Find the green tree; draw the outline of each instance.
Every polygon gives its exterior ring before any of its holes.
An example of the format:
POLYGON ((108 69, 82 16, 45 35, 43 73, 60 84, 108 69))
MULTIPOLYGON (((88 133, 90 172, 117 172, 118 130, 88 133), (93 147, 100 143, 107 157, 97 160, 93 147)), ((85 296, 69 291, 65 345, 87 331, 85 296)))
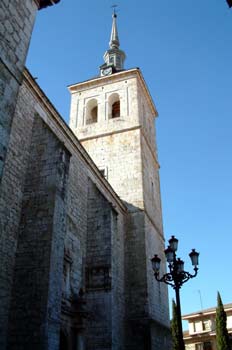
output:
POLYGON ((173 345, 172 349, 175 350, 179 350, 178 335, 178 329, 177 312, 177 307, 175 302, 172 298, 172 315, 171 326, 172 344, 173 345))
POLYGON ((227 329, 227 318, 222 301, 219 291, 217 294, 217 300, 216 319, 216 334, 217 350, 231 350, 231 348, 229 342, 229 337, 227 329))

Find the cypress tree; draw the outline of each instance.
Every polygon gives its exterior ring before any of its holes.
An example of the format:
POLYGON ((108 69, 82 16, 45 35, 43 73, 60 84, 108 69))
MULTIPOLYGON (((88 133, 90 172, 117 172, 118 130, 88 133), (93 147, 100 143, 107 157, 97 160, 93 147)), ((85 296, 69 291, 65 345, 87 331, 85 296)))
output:
POLYGON ((178 335, 178 328, 177 313, 177 309, 175 301, 172 298, 172 315, 171 326, 172 344, 173 345, 172 349, 175 350, 179 350, 178 335))
POLYGON ((217 300, 216 319, 216 334, 217 350, 231 350, 231 348, 229 342, 229 337, 227 329, 227 323, 226 325, 227 318, 221 298, 219 291, 217 294, 217 300))

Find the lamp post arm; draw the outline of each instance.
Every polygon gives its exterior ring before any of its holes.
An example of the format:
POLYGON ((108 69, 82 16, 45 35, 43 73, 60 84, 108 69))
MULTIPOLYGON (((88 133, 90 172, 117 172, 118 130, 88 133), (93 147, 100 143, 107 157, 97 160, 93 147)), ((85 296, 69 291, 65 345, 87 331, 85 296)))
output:
POLYGON ((184 271, 180 273, 175 273, 175 271, 173 270, 169 273, 164 274, 162 277, 159 277, 159 273, 157 272, 154 274, 157 281, 160 282, 164 282, 164 283, 169 285, 174 289, 176 290, 178 288, 180 289, 182 285, 188 281, 190 279, 196 277, 198 270, 198 269, 196 266, 194 269, 194 274, 190 274, 189 272, 185 271, 184 271))
POLYGON ((171 273, 168 273, 164 274, 160 279, 159 277, 159 273, 156 273, 154 274, 157 281, 160 282, 164 282, 164 283, 169 285, 173 288, 175 289, 175 285, 173 277, 171 273))
POLYGON ((180 286, 179 287, 179 288, 190 279, 194 278, 195 277, 196 277, 198 270, 197 266, 196 268, 195 266, 194 271, 195 271, 194 274, 192 274, 186 271, 181 272, 180 274, 176 276, 175 286, 176 285, 180 286))

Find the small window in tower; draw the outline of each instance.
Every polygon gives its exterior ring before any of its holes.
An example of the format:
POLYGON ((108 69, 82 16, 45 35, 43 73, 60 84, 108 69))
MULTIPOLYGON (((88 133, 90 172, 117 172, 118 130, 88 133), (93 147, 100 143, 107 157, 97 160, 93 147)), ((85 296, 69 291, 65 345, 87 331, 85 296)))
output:
POLYGON ((103 177, 105 177, 105 169, 100 169, 100 172, 103 177))
POLYGON ((99 167, 99 168, 101 175, 107 179, 108 179, 108 168, 104 166, 105 167, 99 167))
POLYGON ((119 68, 121 68, 121 59, 118 55, 116 58, 116 66, 119 68))
POLYGON ((113 103, 112 108, 112 118, 115 118, 120 117, 120 101, 117 101, 113 103))
POLYGON ((91 116, 92 122, 97 122, 98 108, 96 105, 91 111, 91 116))
POLYGON ((93 124, 91 123, 96 123, 98 120, 98 104, 96 99, 92 99, 87 103, 86 110, 86 125, 93 124))
POLYGON ((109 103, 108 107, 109 111, 109 119, 113 119, 118 118, 121 116, 120 99, 118 94, 116 93, 115 93, 111 95, 109 99, 109 103))

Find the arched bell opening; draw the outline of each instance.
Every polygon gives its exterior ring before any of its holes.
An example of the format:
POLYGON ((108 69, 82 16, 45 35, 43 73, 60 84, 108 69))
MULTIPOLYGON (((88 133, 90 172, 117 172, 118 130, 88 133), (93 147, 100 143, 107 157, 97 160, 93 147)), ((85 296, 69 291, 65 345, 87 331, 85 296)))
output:
POLYGON ((121 116, 121 112, 120 99, 119 94, 115 93, 109 97, 108 107, 109 109, 109 119, 113 119, 118 118, 121 116))
POLYGON ((98 119, 98 103, 96 99, 92 99, 87 103, 86 110, 86 125, 93 124, 93 123, 97 123, 98 119))

